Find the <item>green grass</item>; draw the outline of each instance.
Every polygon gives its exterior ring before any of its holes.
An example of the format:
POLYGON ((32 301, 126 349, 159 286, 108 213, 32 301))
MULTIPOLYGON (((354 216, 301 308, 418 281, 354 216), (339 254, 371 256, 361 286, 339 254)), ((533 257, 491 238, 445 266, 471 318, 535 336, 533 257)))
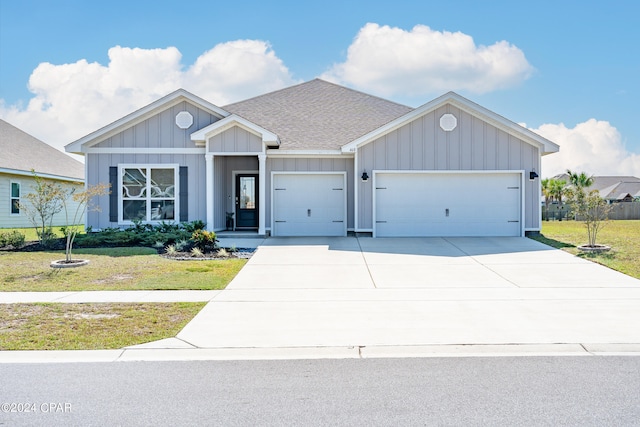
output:
POLYGON ((116 349, 166 338, 173 337, 201 310, 205 303, 149 303, 127 304, 123 303, 69 304, 55 303, 57 304, 5 304, 0 311, 0 350, 75 350, 116 349))
POLYGON ((78 249, 73 251, 73 258, 90 259, 90 264, 83 267, 67 269, 52 269, 49 265, 51 261, 64 258, 64 251, 26 252, 0 252, 0 291, 71 291, 94 290, 209 290, 224 289, 246 263, 245 259, 233 259, 202 261, 179 261, 167 259, 159 256, 154 249, 138 247, 131 248, 112 248, 78 249))
POLYGON ((598 235, 597 243, 613 247, 610 252, 599 254, 588 254, 578 251, 577 246, 587 243, 587 232, 583 223, 574 221, 543 221, 541 236, 531 237, 541 242, 604 265, 608 267, 640 279, 640 220, 610 220, 598 235))
MULTIPOLYGON (((34 227, 28 228, 0 228, 0 232, 6 232, 17 231, 25 235, 25 242, 34 241, 38 241, 38 237, 36 231, 34 227)), ((51 229, 57 237, 65 237, 61 231, 59 226, 55 226, 51 229)), ((84 234, 84 227, 80 227, 80 234, 84 234)))

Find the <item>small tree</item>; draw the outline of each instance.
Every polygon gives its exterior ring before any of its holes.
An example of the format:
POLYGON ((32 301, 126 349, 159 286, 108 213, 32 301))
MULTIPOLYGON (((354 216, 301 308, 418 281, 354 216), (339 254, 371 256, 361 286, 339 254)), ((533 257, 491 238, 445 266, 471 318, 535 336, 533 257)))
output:
POLYGON ((587 193, 585 187, 591 186, 594 180, 583 172, 579 174, 569 173, 572 185, 566 189, 566 193, 568 201, 573 211, 576 216, 576 220, 582 220, 587 228, 588 238, 588 247, 595 247, 598 233, 608 223, 608 217, 611 207, 599 194, 598 190, 593 190, 587 193))
POLYGON ((61 184, 41 178, 32 170, 33 177, 36 183, 32 186, 33 191, 24 196, 25 202, 19 202, 19 208, 24 211, 29 221, 34 227, 40 243, 44 246, 48 246, 54 236, 51 229, 53 217, 63 209, 63 200, 67 195, 61 184))
POLYGON ((89 211, 100 211, 100 206, 91 204, 94 197, 106 195, 110 193, 109 188, 110 184, 97 184, 92 186, 87 186, 85 190, 77 192, 75 188, 69 188, 65 193, 62 203, 65 214, 65 222, 64 233, 66 238, 65 251, 65 262, 71 262, 71 253, 74 240, 80 230, 85 213, 89 211), (75 210, 70 211, 69 205, 71 200, 76 203, 75 210))

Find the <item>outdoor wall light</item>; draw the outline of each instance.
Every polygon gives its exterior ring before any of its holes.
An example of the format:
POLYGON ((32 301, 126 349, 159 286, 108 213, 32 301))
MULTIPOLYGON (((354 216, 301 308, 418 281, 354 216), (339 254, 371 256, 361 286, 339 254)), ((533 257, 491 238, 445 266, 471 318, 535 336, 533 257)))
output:
POLYGON ((539 177, 539 176, 535 171, 531 171, 529 175, 529 179, 532 181, 539 177))
POLYGON ((362 181, 364 182, 368 181, 369 177, 366 171, 367 170, 363 171, 361 178, 362 181))

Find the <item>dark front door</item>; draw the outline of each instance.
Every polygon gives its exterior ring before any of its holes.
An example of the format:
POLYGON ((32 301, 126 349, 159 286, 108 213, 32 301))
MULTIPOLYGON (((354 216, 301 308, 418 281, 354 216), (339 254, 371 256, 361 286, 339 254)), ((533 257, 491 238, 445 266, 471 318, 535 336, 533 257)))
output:
POLYGON ((236 228, 258 228, 258 175, 252 174, 240 174, 236 176, 236 228))

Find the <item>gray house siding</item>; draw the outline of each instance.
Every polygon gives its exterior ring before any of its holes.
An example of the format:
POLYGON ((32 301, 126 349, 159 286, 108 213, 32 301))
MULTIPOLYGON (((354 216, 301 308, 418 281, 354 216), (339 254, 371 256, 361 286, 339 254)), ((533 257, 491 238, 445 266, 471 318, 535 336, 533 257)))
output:
POLYGON ((212 137, 209 142, 208 152, 216 153, 258 153, 263 152, 263 145, 261 137, 249 132, 248 131, 237 126, 231 128, 212 137))
MULTIPOLYGON (((271 158, 267 157, 267 176, 270 180, 271 172, 347 172, 347 229, 354 229, 354 166, 352 157, 338 158, 271 158)), ((271 183, 268 179, 266 190, 266 224, 271 224, 271 183)))
POLYGON ((209 125, 219 120, 219 118, 185 101, 183 101, 175 105, 105 140, 93 145, 93 148, 194 148, 195 144, 190 138, 191 133, 209 125), (175 116, 182 111, 188 111, 193 116, 194 124, 187 129, 180 129, 175 123, 175 116))
MULTIPOLYGON (((189 221, 206 218, 206 208, 204 184, 205 180, 205 159, 203 154, 92 154, 87 154, 86 158, 88 174, 87 181, 92 184, 101 183, 109 183, 109 167, 121 164, 177 164, 188 167, 188 205, 189 221)), ((95 200, 96 204, 100 206, 100 211, 87 212, 87 225, 97 229, 109 227, 118 227, 119 223, 110 221, 109 202, 109 196, 103 196, 95 200)))
MULTIPOLYGON (((539 149, 451 105, 445 105, 359 148, 357 152, 357 162, 359 170, 424 170, 428 171, 447 170, 539 170, 539 149), (453 131, 445 132, 439 127, 439 118, 446 113, 453 113, 458 119, 457 127, 453 131)), ((362 230, 372 229, 373 213, 372 180, 365 182, 358 180, 358 228, 362 230)), ((530 182, 527 177, 524 190, 525 204, 525 229, 540 227, 538 181, 530 182)))
MULTIPOLYGON (((96 144, 92 145, 85 157, 88 171, 86 179, 88 184, 109 183, 109 167, 116 167, 122 164, 175 164, 188 167, 188 220, 206 219, 206 198, 204 185, 206 173, 205 166, 204 149, 200 147, 202 154, 191 154, 177 153, 173 154, 153 153, 153 149, 199 149, 190 138, 192 132, 217 121, 218 117, 186 101, 182 101, 96 144), (194 124, 187 129, 180 129, 175 123, 175 116, 182 111, 188 111, 193 116, 194 124), (119 149, 149 151, 145 153, 100 153, 99 149, 108 149, 112 151, 119 149), (90 152, 97 148, 96 152, 90 152)), ((87 226, 99 229, 119 226, 118 222, 110 221, 109 196, 103 196, 96 201, 102 210, 87 213, 87 226)), ((111 188, 117 192, 117 188, 111 188)))

